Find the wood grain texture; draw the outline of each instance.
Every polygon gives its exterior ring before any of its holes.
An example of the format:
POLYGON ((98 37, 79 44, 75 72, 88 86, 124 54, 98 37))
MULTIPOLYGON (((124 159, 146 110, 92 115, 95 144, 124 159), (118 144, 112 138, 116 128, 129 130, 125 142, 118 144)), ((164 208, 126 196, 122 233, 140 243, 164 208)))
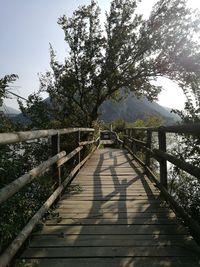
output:
POLYGON ((82 266, 87 267, 149 267, 147 266, 156 267, 194 267, 200 266, 198 259, 189 257, 146 257, 122 257, 102 258, 98 258, 67 258, 45 259, 47 258, 41 259, 30 259, 26 262, 26 266, 29 267, 35 266, 40 267, 48 266, 49 267, 65 267, 69 266, 78 267, 82 266))
POLYGON ((48 218, 43 228, 40 232, 34 233, 28 247, 20 257, 29 261, 26 263, 32 265, 35 261, 38 266, 56 266, 115 267, 144 267, 148 266, 157 267, 200 266, 200 251, 195 242, 189 234, 187 229, 182 225, 168 205, 163 199, 159 191, 155 186, 144 174, 142 169, 131 157, 126 150, 108 149, 97 150, 92 157, 80 171, 62 197, 57 206, 54 218, 48 218))

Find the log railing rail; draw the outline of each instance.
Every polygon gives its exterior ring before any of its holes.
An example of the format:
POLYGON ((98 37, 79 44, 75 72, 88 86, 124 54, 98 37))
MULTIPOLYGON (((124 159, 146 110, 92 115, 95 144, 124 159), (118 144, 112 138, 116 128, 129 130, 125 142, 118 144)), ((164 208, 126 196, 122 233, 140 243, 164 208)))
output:
POLYGON ((166 137, 166 133, 188 134, 196 136, 200 136, 200 123, 196 123, 194 124, 176 125, 172 126, 152 127, 144 127, 126 128, 124 131, 124 146, 133 156, 145 170, 147 176, 152 179, 155 184, 159 188, 163 195, 175 211, 185 222, 188 226, 196 241, 200 244, 200 226, 197 221, 192 218, 175 200, 169 193, 167 189, 167 179, 168 175, 167 168, 167 161, 173 164, 179 168, 194 176, 200 180, 200 168, 192 165, 192 164, 177 158, 173 155, 169 154, 166 150, 167 142, 166 137), (151 157, 155 159, 159 162, 160 168, 159 175, 159 179, 156 175, 151 168, 150 161, 151 157), (159 149, 152 149, 152 133, 155 132, 158 134, 158 143, 159 149), (145 155, 145 162, 138 158, 136 154, 138 150, 138 147, 143 148, 145 155), (139 140, 135 137, 135 133, 139 133, 137 132, 141 133, 146 134, 146 142, 139 140))
POLYGON ((80 141, 81 133, 94 133, 95 130, 91 128, 67 128, 65 129, 55 129, 41 130, 20 132, 4 133, 0 133, 0 145, 10 144, 32 140, 44 138, 51 138, 52 153, 52 157, 43 162, 38 166, 28 172, 4 187, 0 191, 0 203, 4 202, 16 193, 35 178, 43 173, 48 170, 52 166, 54 169, 53 173, 56 173, 58 180, 58 187, 54 192, 36 213, 9 246, 3 253, 0 257, 0 267, 8 266, 10 262, 34 228, 39 221, 44 215, 55 201, 60 195, 63 190, 70 182, 75 175, 95 150, 97 146, 99 139, 95 140, 93 135, 93 140, 80 141), (60 151, 60 135, 70 134, 71 133, 78 133, 78 147, 76 148, 67 155, 65 151, 60 151), (69 160, 79 153, 79 161, 76 166, 65 179, 62 183, 61 179, 61 174, 60 167, 69 160), (94 145, 94 146, 87 156, 81 161, 80 151, 87 145, 94 145))

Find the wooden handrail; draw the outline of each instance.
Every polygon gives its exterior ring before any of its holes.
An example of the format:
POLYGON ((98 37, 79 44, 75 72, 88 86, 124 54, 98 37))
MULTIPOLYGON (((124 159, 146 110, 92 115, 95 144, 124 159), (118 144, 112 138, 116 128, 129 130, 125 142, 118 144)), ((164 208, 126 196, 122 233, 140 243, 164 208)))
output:
POLYGON ((187 124, 173 125, 169 126, 151 127, 142 127, 126 128, 125 130, 149 131, 156 132, 160 131, 168 133, 191 134, 199 134, 200 132, 200 123, 195 123, 191 124, 187 124))
POLYGON ((87 145, 92 144, 96 141, 93 140, 91 141, 89 141, 79 142, 79 146, 83 146, 87 145))
MULTIPOLYGON (((160 162, 163 160, 168 161, 173 164, 177 166, 179 168, 194 176, 199 179, 200 179, 200 168, 192 165, 192 164, 186 162, 186 161, 179 159, 172 155, 162 150, 164 149, 153 149, 153 150, 148 148, 147 143, 129 136, 128 135, 124 135, 125 139, 126 137, 128 141, 132 143, 135 143, 141 147, 150 155, 158 161, 160 162)), ((138 130, 138 128, 137 128, 133 128, 131 129, 138 130)), ((143 128, 139 128, 141 132, 141 130, 143 128)), ((166 140, 163 142, 166 143, 166 140)), ((166 174, 166 169, 165 172, 166 174)))
POLYGON ((142 146, 146 146, 146 142, 144 142, 140 140, 134 138, 127 135, 124 135, 124 137, 129 139, 130 142, 134 142, 139 145, 142 146))
POLYGON ((192 164, 186 162, 182 160, 178 159, 174 156, 165 152, 159 151, 161 150, 154 149, 153 151, 157 156, 159 158, 164 159, 168 161, 176 166, 181 169, 194 176, 200 180, 200 168, 192 165, 192 164))
POLYGON ((173 164, 179 168, 194 176, 198 179, 200 179, 200 168, 195 166, 180 159, 166 152, 166 133, 171 133, 188 134, 195 135, 200 133, 200 124, 189 124, 187 125, 183 125, 163 127, 158 127, 154 128, 150 127, 140 127, 125 129, 124 132, 124 138, 125 146, 128 150, 139 163, 143 166, 146 171, 147 176, 153 179, 157 186, 161 191, 166 199, 171 205, 174 210, 178 213, 189 227, 195 238, 200 245, 200 227, 198 223, 189 215, 185 211, 167 191, 167 161, 173 164), (158 181, 158 177, 154 174, 150 167, 150 158, 152 157, 160 162, 160 182, 158 181), (141 161, 136 155, 132 148, 134 143, 145 150, 146 155, 145 162, 141 161), (152 137, 152 132, 158 132, 159 149, 151 149, 152 137), (144 131, 147 135, 147 142, 146 142, 133 138, 133 133, 139 131, 144 131))
POLYGON ((58 134, 60 135, 78 132, 94 132, 94 129, 92 128, 69 128, 65 129, 54 129, 42 130, 30 131, 6 133, 0 133, 0 145, 6 144, 10 144, 20 142, 42 138, 53 136, 58 134))
POLYGON ((178 159, 174 156, 170 154, 157 149, 153 149, 148 148, 146 143, 142 141, 132 138, 127 138, 128 141, 132 143, 134 143, 134 142, 141 147, 147 152, 154 158, 158 161, 160 162, 163 159, 175 165, 179 168, 194 176, 200 180, 200 168, 192 165, 192 164, 189 163, 180 159, 178 159))
POLYGON ((69 183, 78 171, 84 164, 88 159, 94 151, 96 149, 93 149, 90 154, 75 167, 67 177, 64 181, 54 192, 42 206, 37 212, 30 220, 28 223, 13 241, 0 257, 0 267, 6 267, 25 241, 39 221, 48 210, 58 197, 64 189, 69 183))
POLYGON ((45 130, 31 131, 8 133, 0 133, 0 145, 10 144, 43 138, 51 137, 52 157, 27 173, 23 175, 6 186, 0 190, 0 203, 5 201, 16 193, 22 188, 29 183, 36 177, 42 174, 46 171, 52 166, 54 166, 54 171, 57 171, 58 175, 55 174, 59 180, 58 187, 54 192, 27 224, 21 232, 15 239, 11 244, 5 251, 0 258, 0 267, 8 265, 11 260, 33 229, 38 222, 61 193, 81 167, 87 160, 96 148, 96 144, 98 140, 94 141, 80 141, 80 132, 94 132, 94 129, 90 128, 69 128, 67 129, 53 129, 45 130), (69 134, 72 133, 78 133, 78 140, 79 146, 67 155, 65 151, 60 152, 60 135, 69 134), (65 180, 61 183, 61 174, 60 167, 77 154, 79 154, 79 160, 78 164, 71 172, 65 180), (80 157, 80 152, 83 148, 83 145, 89 145, 93 144, 94 142, 95 146, 89 154, 81 162, 80 157))
POLYGON ((169 193, 165 187, 158 181, 158 177, 154 174, 150 168, 134 154, 132 152, 128 147, 128 150, 130 153, 141 166, 145 169, 147 175, 152 179, 156 186, 162 193, 165 198, 171 205, 176 212, 185 222, 189 227, 190 228, 195 240, 200 244, 200 226, 197 221, 192 218, 175 200, 169 193))
POLYGON ((68 161, 83 149, 83 146, 79 146, 79 147, 75 149, 66 156, 63 157, 57 161, 57 167, 60 167, 61 166, 68 161))
POLYGON ((22 188, 29 183, 35 178, 46 171, 46 170, 60 159, 66 155, 66 153, 67 152, 63 151, 58 154, 44 162, 37 167, 28 172, 4 187, 0 190, 0 204, 16 193, 22 188))

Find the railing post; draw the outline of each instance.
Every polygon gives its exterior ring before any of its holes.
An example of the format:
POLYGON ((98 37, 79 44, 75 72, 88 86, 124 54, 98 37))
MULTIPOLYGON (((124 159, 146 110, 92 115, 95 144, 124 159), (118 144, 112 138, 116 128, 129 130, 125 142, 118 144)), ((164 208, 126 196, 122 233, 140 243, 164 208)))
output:
MULTIPOLYGON (((147 130, 147 140, 146 147, 150 149, 151 149, 152 141, 152 132, 149 130, 147 130)), ((149 151, 146 151, 145 165, 148 167, 150 167, 150 161, 151 155, 149 151)))
MULTIPOLYGON (((51 139, 52 152, 52 156, 53 156, 59 153, 60 151, 60 135, 58 132, 57 134, 52 136, 51 139)), ((53 176, 55 176, 55 181, 57 182, 58 180, 58 185, 61 185, 61 167, 57 167, 57 164, 54 164, 52 170, 53 168, 53 176)))
MULTIPOLYGON (((167 161, 165 159, 161 159, 161 157, 159 161, 160 163, 160 182, 167 190, 167 161)), ((159 150, 160 150, 164 152, 166 152, 166 134, 163 130, 162 132, 162 129, 163 128, 159 129, 158 134, 159 146, 159 150)))
MULTIPOLYGON (((79 129, 78 134, 78 143, 80 143, 81 139, 81 133, 79 129)), ((81 160, 81 153, 79 150, 78 157, 78 164, 80 164, 81 160)), ((80 171, 80 166, 79 169, 80 171)))
POLYGON ((123 136, 124 134, 123 139, 123 148, 125 148, 126 144, 126 136, 125 138, 126 133, 126 129, 123 130, 123 136))
MULTIPOLYGON (((132 150, 134 155, 135 154, 136 156, 138 149, 138 148, 137 144, 133 141, 132 146, 132 150)), ((132 137, 135 138, 136 136, 136 130, 132 129, 132 137)))

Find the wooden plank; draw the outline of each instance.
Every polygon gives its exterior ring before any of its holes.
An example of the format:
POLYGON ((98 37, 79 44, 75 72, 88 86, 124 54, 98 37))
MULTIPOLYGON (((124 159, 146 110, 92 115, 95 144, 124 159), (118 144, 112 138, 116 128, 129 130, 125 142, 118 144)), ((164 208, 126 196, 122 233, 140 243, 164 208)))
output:
POLYGON ((199 266, 199 258, 183 257, 139 257, 135 258, 128 256, 124 257, 100 258, 73 258, 65 259, 67 258, 53 259, 42 259, 26 260, 26 266, 29 267, 35 266, 40 267, 64 267, 69 266, 78 267, 82 266, 87 267, 145 267, 149 266, 156 267, 194 267, 199 266))
POLYGON ((103 173, 103 175, 108 177, 113 176, 111 177, 127 176, 132 176, 133 174, 134 173, 122 172, 116 172, 113 170, 114 171, 109 171, 105 170, 107 171, 98 172, 96 171, 92 172, 82 173, 82 177, 88 178, 86 177, 89 176, 89 178, 92 174, 94 177, 98 177, 102 175, 103 173))
MULTIPOLYGON (((142 192, 147 192, 147 194, 151 194, 155 192, 159 192, 159 190, 155 187, 149 188, 148 186, 144 188, 137 186, 122 187, 118 186, 119 187, 107 186, 102 187, 100 186, 95 186, 95 188, 92 186, 87 186, 81 185, 80 188, 83 191, 91 191, 96 192, 100 191, 103 192, 107 192, 111 193, 116 192, 120 193, 125 192, 125 188, 128 193, 133 192, 137 192, 135 193, 142 192)), ((75 185, 74 183, 73 185, 75 185)))
MULTIPOLYGON (((147 206, 142 205, 144 206, 134 207, 129 207, 128 209, 124 209, 122 208, 119 212, 119 208, 117 206, 113 207, 93 207, 92 212, 104 212, 113 211, 111 212, 120 214, 122 212, 128 212, 126 213, 133 212, 137 212, 150 213, 155 212, 153 213, 157 214, 157 212, 168 212, 168 208, 158 207, 155 206, 153 207, 149 205, 147 206)), ((66 207, 62 206, 64 207, 59 207, 57 208, 57 212, 61 213, 66 212, 81 212, 85 213, 91 211, 91 208, 89 207, 84 207, 80 209, 81 208, 75 207, 66 207)))
POLYGON ((112 224, 114 225, 92 225, 88 226, 86 225, 83 227, 78 225, 70 226, 55 225, 53 226, 45 226, 43 230, 42 228, 41 234, 62 234, 60 233, 69 234, 97 234, 101 235, 112 234, 123 234, 130 235, 128 234, 146 235, 154 233, 155 234, 187 234, 187 232, 183 226, 177 225, 179 226, 173 225, 130 225, 124 226, 118 225, 112 224))
MULTIPOLYGON (((148 181, 143 180, 139 180, 139 177, 132 178, 132 175, 130 178, 122 176, 113 176, 112 181, 108 175, 106 180, 106 176, 103 177, 105 178, 101 178, 101 176, 96 176, 95 175, 94 180, 91 180, 89 176, 82 176, 82 180, 80 180, 80 177, 78 180, 74 180, 71 185, 73 186, 77 186, 86 187, 86 185, 85 183, 90 183, 90 184, 95 182, 95 186, 101 186, 101 182, 105 182, 105 183, 114 185, 118 187, 125 187, 130 188, 138 187, 138 186, 142 187, 143 191, 147 190, 148 188, 152 188, 157 189, 157 186, 154 184, 148 181)), ((69 190, 71 189, 70 187, 69 190)))
MULTIPOLYGON (((116 160, 109 161, 99 162, 96 160, 93 161, 95 162, 90 162, 90 166, 89 164, 88 167, 92 167, 92 168, 96 167, 97 168, 108 167, 112 168, 114 165, 119 168, 123 168, 124 169, 128 167, 129 169, 130 165, 128 165, 128 162, 124 160, 125 161, 114 161, 116 160)), ((141 166, 140 169, 141 170, 142 170, 141 166)))
POLYGON ((145 185, 149 185, 151 187, 154 185, 149 181, 144 179, 140 179, 140 176, 131 176, 133 175, 127 176, 122 175, 116 176, 118 175, 113 175, 111 180, 110 176, 105 176, 103 177, 99 175, 94 175, 92 179, 90 175, 84 176, 86 175, 82 175, 82 176, 77 178, 72 184, 82 184, 84 185, 88 183, 96 183, 101 182, 114 184, 118 183, 119 187, 121 184, 121 186, 125 185, 127 186, 134 185, 132 186, 140 185, 144 187, 145 185))
POLYGON ((120 168, 122 167, 116 168, 109 167, 107 168, 101 167, 89 168, 88 166, 88 168, 80 171, 80 175, 88 174, 93 175, 97 174, 99 175, 97 176, 102 175, 107 172, 107 173, 115 175, 120 174, 126 176, 128 174, 129 174, 133 175, 134 173, 132 168, 120 168))
MULTIPOLYGON (((121 163, 123 164, 117 163, 116 162, 115 167, 126 168, 131 166, 128 162, 126 163, 121 163)), ((91 161, 85 164, 87 165, 84 166, 89 167, 97 167, 97 165, 96 161, 91 162, 91 161)), ((104 163, 99 166, 101 167, 113 167, 113 164, 108 164, 104 163)))
MULTIPOLYGON (((107 195, 113 195, 117 194, 124 195, 124 194, 128 195, 141 194, 146 193, 143 189, 135 188, 129 188, 125 190, 122 187, 121 189, 119 188, 115 190, 108 190, 111 188, 96 188, 94 189, 93 187, 87 188, 87 187, 82 189, 82 192, 86 193, 95 194, 107 195)), ((153 191, 152 189, 150 193, 147 192, 147 195, 151 195, 155 193, 155 194, 158 193, 158 190, 154 189, 153 191)))
POLYGON ((140 181, 138 177, 132 178, 127 179, 122 177, 114 176, 112 180, 108 177, 106 180, 106 176, 103 180, 100 176, 95 176, 94 180, 91 179, 86 176, 83 176, 82 180, 74 181, 72 183, 73 186, 85 186, 90 185, 101 186, 101 188, 103 183, 105 186, 114 185, 118 187, 128 187, 126 188, 135 187, 140 187, 144 190, 147 188, 156 188, 155 185, 149 182, 145 181, 140 181))
POLYGON ((120 193, 120 191, 124 191, 124 189, 131 191, 131 190, 136 191, 137 190, 151 194, 154 191, 159 192, 159 190, 154 185, 150 185, 146 184, 145 185, 141 184, 133 184, 132 181, 130 181, 127 186, 127 183, 123 183, 120 187, 119 181, 113 181, 116 183, 108 183, 103 186, 101 185, 100 180, 97 184, 97 182, 94 184, 88 183, 88 185, 77 183, 79 184, 72 183, 72 187, 66 190, 70 190, 68 192, 75 190, 78 190, 79 187, 79 191, 90 190, 95 190, 95 192, 99 190, 104 191, 109 191, 109 193, 113 193, 111 192, 118 190, 120 193), (75 187, 73 190, 73 186, 75 187), (112 189, 114 190, 111 190, 112 189))
MULTIPOLYGON (((134 197, 136 200, 138 195, 138 199, 146 198, 149 199, 159 199, 160 195, 158 192, 159 191, 154 191, 150 194, 145 194, 147 193, 141 190, 117 190, 110 192, 105 190, 103 191, 99 190, 95 190, 95 192, 92 188, 91 190, 83 190, 83 191, 79 193, 73 192, 70 194, 68 195, 73 196, 75 197, 73 198, 78 198, 82 196, 83 196, 83 199, 87 197, 92 198, 94 201, 96 197, 98 201, 99 200, 105 201, 114 200, 123 200, 127 198, 127 200, 134 200, 134 197), (128 193, 128 198, 127 196, 128 193)), ((62 199, 68 199, 68 197, 67 196, 62 199)))
MULTIPOLYGON (((113 195, 119 193, 126 193, 127 195, 133 193, 133 194, 138 193, 145 193, 144 189, 143 189, 140 187, 132 187, 128 188, 124 187, 104 186, 103 188, 101 187, 95 187, 91 186, 87 185, 89 186, 82 186, 81 188, 83 192, 93 192, 95 194, 101 192, 99 193, 113 195)), ((148 194, 154 194, 152 193, 157 192, 159 191, 153 188, 149 188, 148 191, 150 192, 146 192, 148 196, 148 194)))
POLYGON ((66 236, 44 235, 34 235, 30 245, 31 248, 36 247, 48 247, 71 246, 113 246, 113 245, 122 247, 131 246, 150 246, 148 247, 154 246, 175 245, 179 245, 179 246, 183 244, 183 242, 189 246, 194 246, 193 240, 189 239, 185 236, 181 235, 165 235, 155 236, 157 235, 152 236, 150 235, 145 238, 144 234, 143 236, 132 235, 87 235, 89 236, 83 235, 70 235, 66 236))
POLYGON ((64 216, 58 216, 60 217, 53 219, 45 221, 45 225, 93 225, 91 224, 98 225, 108 225, 112 224, 121 225, 142 225, 146 224, 151 225, 162 225, 160 224, 167 225, 177 225, 177 221, 175 220, 169 220, 169 218, 162 219, 154 218, 129 218, 131 217, 125 218, 108 218, 104 219, 104 218, 83 219, 77 218, 79 219, 71 218, 64 218, 64 216))
MULTIPOLYGON (((81 205, 88 206, 94 205, 108 206, 119 205, 125 201, 112 200, 112 199, 108 201, 100 200, 101 201, 89 200, 84 201, 80 200, 75 200, 71 199, 65 200, 64 199, 59 201, 59 206, 64 205, 67 207, 68 205, 71 206, 81 205)), ((151 199, 143 200, 138 200, 132 199, 134 200, 127 200, 126 202, 126 206, 129 207, 129 206, 131 207, 140 205, 144 205, 155 204, 161 206, 167 205, 166 204, 166 203, 158 199, 154 199, 150 200, 151 199)))
POLYGON ((135 183, 141 183, 139 184, 147 183, 151 185, 153 184, 151 183, 149 179, 142 176, 143 175, 133 174, 133 173, 130 175, 122 175, 124 174, 118 175, 120 176, 114 175, 110 176, 102 174, 91 175, 91 174, 86 176, 83 174, 78 174, 75 180, 74 179, 74 183, 78 183, 83 182, 100 180, 107 181, 114 181, 112 180, 117 179, 120 181, 122 180, 133 181, 135 185, 135 183))
POLYGON ((108 219, 112 218, 113 219, 117 218, 116 219, 120 217, 121 219, 126 218, 130 218, 135 219, 135 218, 139 219, 143 218, 148 219, 153 218, 164 219, 168 218, 171 219, 175 219, 175 217, 176 217, 174 213, 168 211, 168 213, 164 211, 155 213, 156 212, 121 212, 117 213, 111 212, 92 212, 94 213, 88 212, 80 212, 70 211, 72 212, 66 211, 59 213, 58 218, 60 216, 64 218, 83 219, 95 219, 93 218, 100 219, 98 218, 108 219))
POLYGON ((99 201, 104 200, 102 201, 107 201, 111 199, 114 200, 118 200, 123 201, 128 200, 132 201, 137 200, 154 200, 155 198, 155 196, 154 195, 142 196, 128 196, 119 194, 112 196, 106 196, 102 197, 101 195, 86 195, 82 194, 78 195, 71 195, 73 194, 66 196, 63 198, 62 196, 62 200, 69 200, 86 201, 90 201, 94 200, 95 201, 99 201))
POLYGON ((108 191, 109 189, 109 193, 111 193, 113 192, 109 187, 116 185, 116 187, 114 191, 119 190, 119 192, 124 190, 125 187, 128 191, 134 190, 136 191, 137 189, 143 192, 148 194, 152 194, 152 192, 160 192, 158 188, 153 184, 149 184, 149 185, 145 183, 140 184, 140 183, 135 184, 131 181, 130 181, 126 183, 124 182, 120 183, 120 181, 116 179, 113 183, 106 185, 105 184, 103 188, 101 185, 100 180, 97 182, 96 180, 95 186, 88 186, 83 184, 72 182, 68 189, 67 187, 66 190, 66 192, 70 192, 77 191, 81 192, 85 190, 94 190, 95 188, 95 192, 98 190, 104 191, 102 190, 108 191), (122 186, 119 185, 122 184, 122 186))
MULTIPOLYGON (((98 180, 100 181, 91 181, 81 182, 78 184, 80 187, 81 188, 91 187, 94 188, 95 186, 95 189, 99 187, 100 188, 107 188, 124 189, 132 188, 139 189, 139 188, 144 190, 144 186, 143 184, 139 182, 138 183, 134 183, 130 180, 128 183, 126 180, 122 180, 121 184, 120 181, 116 180, 112 181, 105 181, 98 180)), ((145 184, 146 187, 150 189, 155 189, 155 187, 154 186, 149 184, 145 184)), ((73 182, 72 184, 74 184, 73 182)))
MULTIPOLYGON (((121 200, 126 197, 127 197, 127 200, 131 200, 135 197, 136 199, 136 196, 145 196, 150 199, 152 198, 153 199, 159 198, 159 192, 154 190, 150 193, 147 194, 147 193, 141 190, 137 189, 138 190, 133 189, 129 190, 117 190, 110 192, 107 190, 103 190, 99 189, 95 190, 91 189, 84 189, 83 191, 79 193, 75 192, 71 192, 69 195, 73 196, 73 195, 78 197, 81 196, 88 196, 93 197, 94 200, 95 197, 100 198, 105 201, 107 201, 111 199, 116 200, 121 200), (118 198, 119 195, 122 198, 118 198), (128 194, 128 198, 127 196, 128 194)), ((63 199, 68 199, 68 197, 67 197, 63 199)))
POLYGON ((68 209, 66 208, 77 210, 79 210, 84 209, 82 210, 91 209, 97 209, 101 210, 104 209, 111 210, 116 209, 125 211, 135 209, 147 208, 146 209, 152 208, 156 209, 157 208, 161 208, 162 210, 162 203, 157 201, 152 200, 146 201, 141 200, 131 201, 114 201, 116 200, 110 201, 90 201, 68 201, 63 200, 62 202, 59 202, 58 208, 63 208, 68 209))
POLYGON ((165 256, 165 257, 170 256, 175 257, 179 256, 180 257, 196 257, 195 253, 183 247, 175 246, 169 245, 171 246, 155 246, 147 247, 143 246, 139 247, 114 247, 116 246, 110 247, 63 247, 55 248, 57 247, 51 248, 29 248, 23 253, 22 258, 55 258, 85 257, 121 257, 125 256, 138 257, 156 257, 156 256, 160 257, 165 256))
MULTIPOLYGON (((96 193, 97 192, 99 191, 104 192, 114 193, 122 193, 129 192, 127 193, 134 192, 145 192, 144 187, 143 189, 142 185, 138 185, 134 186, 134 185, 128 187, 124 185, 125 186, 117 186, 113 184, 108 184, 103 186, 99 185, 97 186, 89 184, 87 185, 80 185, 80 190, 84 191, 84 192, 88 191, 92 191, 96 193)), ((158 192, 158 191, 155 187, 151 186, 153 187, 145 186, 147 187, 146 190, 147 194, 151 194, 154 192, 158 192)))

